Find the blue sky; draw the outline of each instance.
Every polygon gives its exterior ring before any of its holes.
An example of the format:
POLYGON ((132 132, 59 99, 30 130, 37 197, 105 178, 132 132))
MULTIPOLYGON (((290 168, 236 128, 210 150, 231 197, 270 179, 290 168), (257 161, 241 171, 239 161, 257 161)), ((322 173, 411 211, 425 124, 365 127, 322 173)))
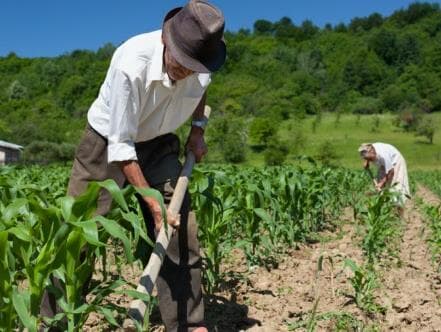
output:
MULTIPOLYGON (((169 9, 183 5, 186 1, 166 0, 11 0, 1 0, 0 5, 0 56, 4 56, 12 51, 23 57, 56 56, 77 49, 88 49, 95 50, 107 42, 117 45, 131 36, 160 28, 163 17, 169 9)), ((211 1, 223 10, 226 18, 226 29, 236 31, 241 28, 251 28, 257 19, 277 20, 284 16, 289 16, 297 25, 308 18, 321 27, 328 22, 334 24, 342 22, 347 23, 355 16, 366 16, 374 12, 378 12, 384 15, 390 15, 394 10, 406 7, 415 0, 274 0, 267 1, 258 0, 216 0, 211 1)), ((431 1, 441 3, 441 0, 431 1)))

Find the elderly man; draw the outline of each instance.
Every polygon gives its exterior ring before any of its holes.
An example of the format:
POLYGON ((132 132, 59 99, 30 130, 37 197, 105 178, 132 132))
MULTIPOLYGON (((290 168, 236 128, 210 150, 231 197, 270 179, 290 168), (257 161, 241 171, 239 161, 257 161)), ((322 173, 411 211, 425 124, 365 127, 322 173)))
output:
POLYGON ((376 186, 377 190, 381 190, 387 185, 391 186, 396 192, 400 193, 398 203, 401 207, 410 196, 410 193, 406 163, 400 152, 393 145, 382 143, 365 143, 360 146, 358 150, 361 156, 364 160, 364 168, 368 170, 370 162, 375 162, 378 167, 378 178, 376 182, 376 186))
MULTIPOLYGON (((210 82, 210 74, 222 66, 226 57, 226 47, 223 39, 224 19, 222 12, 206 1, 192 0, 183 7, 171 10, 164 19, 163 29, 133 37, 116 49, 98 96, 88 112, 88 125, 77 149, 68 189, 69 195, 78 196, 83 192, 90 181, 112 178, 121 186, 126 182, 141 188, 153 187, 161 191, 166 201, 170 199, 181 168, 179 160, 179 139, 172 133, 192 116, 192 124, 186 146, 194 153, 198 162, 207 151, 203 138, 205 122, 203 115, 207 88, 210 82)), ((202 298, 199 248, 194 214, 190 213, 190 202, 188 194, 182 206, 179 232, 172 239, 157 282, 160 312, 167 331, 206 331, 204 324, 204 311, 202 298)), ((158 201, 149 197, 140 197, 139 199, 151 238, 162 223, 161 209, 158 201)), ((102 192, 99 201, 99 214, 105 214, 111 205, 111 196, 106 192, 102 192)), ((42 313, 46 316, 52 316, 55 312, 48 293, 43 302, 42 313)), ((168 216, 168 221, 173 223, 173 216, 168 216)))

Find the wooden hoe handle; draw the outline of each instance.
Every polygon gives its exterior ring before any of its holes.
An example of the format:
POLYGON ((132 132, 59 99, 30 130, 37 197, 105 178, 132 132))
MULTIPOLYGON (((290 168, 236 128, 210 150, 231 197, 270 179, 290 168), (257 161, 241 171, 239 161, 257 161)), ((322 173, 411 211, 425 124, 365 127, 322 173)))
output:
MULTIPOLYGON (((169 225, 166 227, 163 225, 157 237, 156 242, 148 263, 141 276, 137 289, 138 292, 140 292, 151 295, 169 244, 171 238, 173 234, 174 228, 169 225)), ((172 198, 167 210, 172 215, 178 215, 186 192, 195 161, 195 156, 191 151, 187 151, 185 162, 173 193, 172 198)), ((129 311, 129 315, 135 320, 136 320, 142 323, 147 306, 142 300, 136 299, 131 302, 129 311)), ((126 331, 131 331, 134 327, 133 322, 129 319, 124 322, 124 327, 126 331)), ((204 115, 208 120, 212 109, 208 106, 205 106, 204 115)))

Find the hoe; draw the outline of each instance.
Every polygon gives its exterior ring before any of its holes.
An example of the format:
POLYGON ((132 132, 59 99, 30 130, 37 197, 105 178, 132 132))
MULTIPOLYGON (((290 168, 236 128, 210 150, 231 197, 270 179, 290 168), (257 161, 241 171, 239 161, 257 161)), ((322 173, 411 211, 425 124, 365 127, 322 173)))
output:
MULTIPOLYGON (((156 242, 148 263, 141 276, 137 290, 139 292, 151 295, 169 244, 170 240, 174 232, 174 228, 167 225, 163 225, 157 237, 156 242)), ((186 157, 180 176, 178 180, 170 203, 167 209, 169 214, 174 215, 178 215, 184 198, 195 161, 195 155, 190 151, 188 151, 186 157)), ((123 326, 125 331, 136 331, 133 319, 141 323, 143 322, 147 306, 142 300, 137 299, 132 301, 130 305, 129 314, 132 319, 126 319, 123 326)), ((204 116, 208 119, 212 109, 206 105, 204 111, 204 116)))

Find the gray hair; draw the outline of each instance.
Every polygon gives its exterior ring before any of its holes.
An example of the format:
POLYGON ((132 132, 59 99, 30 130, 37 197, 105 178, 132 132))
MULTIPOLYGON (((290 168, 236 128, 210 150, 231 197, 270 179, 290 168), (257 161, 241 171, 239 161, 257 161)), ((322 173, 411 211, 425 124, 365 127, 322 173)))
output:
POLYGON ((358 149, 359 154, 360 152, 361 157, 365 158, 368 153, 373 149, 373 145, 370 143, 362 143, 358 149))

